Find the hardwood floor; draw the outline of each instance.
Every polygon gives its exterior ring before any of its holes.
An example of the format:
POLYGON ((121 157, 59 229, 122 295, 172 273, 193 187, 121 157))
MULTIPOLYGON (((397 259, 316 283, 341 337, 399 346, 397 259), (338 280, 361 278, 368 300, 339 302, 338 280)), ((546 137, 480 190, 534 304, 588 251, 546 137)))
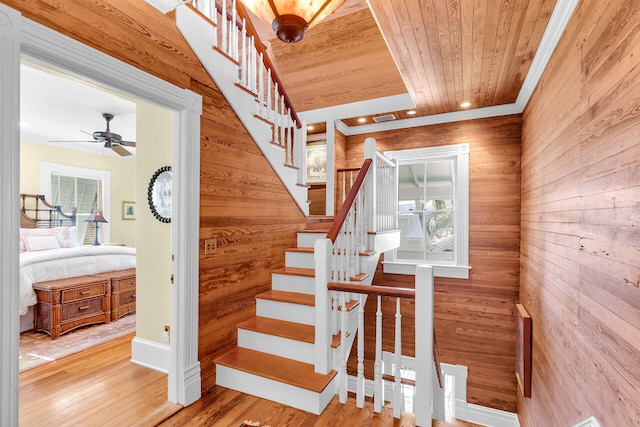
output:
POLYGON ((153 426, 181 408, 181 406, 167 402, 167 375, 160 372, 131 363, 131 341, 135 335, 131 334, 116 340, 21 373, 19 389, 19 423, 21 427, 53 425, 58 426, 153 426))
MULTIPOLYGON (((134 334, 34 369, 20 373, 20 404, 19 421, 21 427, 50 425, 61 426, 160 426, 164 427, 187 426, 208 426, 235 427, 248 420, 258 422, 263 426, 318 426, 344 426, 415 427, 414 415, 406 414, 399 420, 394 420, 391 408, 385 408, 381 414, 374 413, 372 403, 368 401, 362 409, 355 408, 355 399, 351 397, 346 405, 341 405, 335 397, 322 415, 315 415, 286 406, 221 387, 215 386, 204 393, 201 399, 186 408, 167 402, 167 375, 159 372, 131 363, 130 344, 134 334)), ((433 422, 433 426, 473 427, 473 424, 458 421, 454 423, 433 422)))

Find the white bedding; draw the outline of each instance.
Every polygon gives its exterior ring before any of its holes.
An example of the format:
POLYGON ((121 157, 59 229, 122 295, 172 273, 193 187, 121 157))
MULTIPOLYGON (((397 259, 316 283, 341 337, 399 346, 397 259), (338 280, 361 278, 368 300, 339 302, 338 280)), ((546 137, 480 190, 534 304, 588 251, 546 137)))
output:
POLYGON ((37 297, 31 285, 36 282, 88 275, 136 267, 136 253, 135 248, 116 246, 81 246, 79 247, 65 248, 34 252, 26 252, 20 253, 20 315, 26 314, 30 305, 37 304, 37 297))

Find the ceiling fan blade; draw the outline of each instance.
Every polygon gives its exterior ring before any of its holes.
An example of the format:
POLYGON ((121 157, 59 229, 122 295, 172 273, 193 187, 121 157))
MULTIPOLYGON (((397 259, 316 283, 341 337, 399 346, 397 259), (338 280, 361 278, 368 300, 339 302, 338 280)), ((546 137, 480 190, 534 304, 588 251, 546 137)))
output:
POLYGON ((124 146, 132 147, 136 147, 136 142, 134 141, 120 141, 120 144, 124 146))
POLYGON ((129 156, 133 154, 120 145, 116 144, 113 144, 111 147, 115 152, 121 156, 129 156))

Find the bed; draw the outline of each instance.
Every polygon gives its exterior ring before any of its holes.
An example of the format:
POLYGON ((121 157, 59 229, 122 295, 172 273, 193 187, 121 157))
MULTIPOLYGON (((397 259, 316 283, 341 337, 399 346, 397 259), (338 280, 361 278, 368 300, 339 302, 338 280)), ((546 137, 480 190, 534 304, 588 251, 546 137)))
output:
POLYGON ((54 338, 65 332, 86 324, 115 320, 121 315, 135 310, 135 289, 127 289, 126 309, 119 310, 119 283, 126 278, 135 286, 136 248, 106 245, 81 245, 78 241, 75 228, 76 218, 75 211, 65 214, 59 208, 48 203, 42 195, 22 194, 20 241, 20 299, 21 331, 35 328, 47 332, 54 338), (67 314, 70 310, 85 310, 85 313, 67 314), (95 300, 99 306, 94 310, 90 305, 95 300), (72 316, 72 322, 64 317, 72 316), (111 288, 117 289, 112 296, 111 288), (56 301, 55 293, 61 295, 56 301), (101 283, 101 289, 95 283, 101 283))

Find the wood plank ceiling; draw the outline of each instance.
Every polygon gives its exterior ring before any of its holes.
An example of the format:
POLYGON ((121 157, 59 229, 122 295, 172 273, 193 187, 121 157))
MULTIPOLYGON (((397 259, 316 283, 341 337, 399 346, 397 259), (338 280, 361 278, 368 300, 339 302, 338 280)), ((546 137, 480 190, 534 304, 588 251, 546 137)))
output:
MULTIPOLYGON (((381 113, 395 113, 396 118, 415 117, 511 103, 515 102, 555 5, 555 0, 348 0, 334 14, 310 30, 299 43, 287 44, 277 40, 268 26, 257 19, 252 20, 268 50, 295 108, 299 112, 377 98, 408 93, 416 105, 416 115, 408 116, 406 111, 390 111, 381 113), (470 102, 470 107, 460 107, 462 102, 470 102)), ((354 118, 343 121, 350 126, 361 124, 354 118)), ((371 123, 370 116, 364 123, 371 123)))

